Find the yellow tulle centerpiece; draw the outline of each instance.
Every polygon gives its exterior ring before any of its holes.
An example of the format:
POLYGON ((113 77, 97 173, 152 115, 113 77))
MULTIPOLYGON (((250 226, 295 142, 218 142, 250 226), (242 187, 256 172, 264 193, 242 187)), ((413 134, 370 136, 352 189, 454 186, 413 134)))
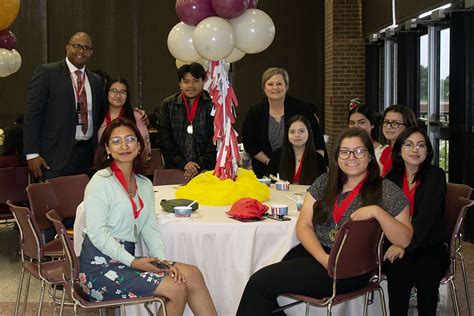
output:
POLYGON ((269 187, 259 182, 252 170, 240 169, 239 168, 235 182, 229 179, 223 181, 213 175, 213 171, 204 172, 195 177, 186 185, 179 188, 176 192, 176 198, 183 199, 198 200, 199 204, 216 206, 225 205, 230 205, 242 198, 246 197, 253 198, 261 202, 269 199, 270 195, 269 187))

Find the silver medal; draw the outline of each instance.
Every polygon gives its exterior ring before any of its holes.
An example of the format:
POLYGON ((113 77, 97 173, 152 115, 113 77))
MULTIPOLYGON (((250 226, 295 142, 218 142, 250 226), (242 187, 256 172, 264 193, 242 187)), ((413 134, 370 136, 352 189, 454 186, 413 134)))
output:
POLYGON ((191 124, 187 126, 187 133, 189 134, 193 134, 193 127, 191 124))

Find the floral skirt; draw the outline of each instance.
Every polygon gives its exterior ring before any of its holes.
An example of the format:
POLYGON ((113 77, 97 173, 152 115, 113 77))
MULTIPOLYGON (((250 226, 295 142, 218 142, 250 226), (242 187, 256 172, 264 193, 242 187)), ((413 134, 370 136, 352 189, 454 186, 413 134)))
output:
MULTIPOLYGON (((105 255, 93 245, 89 238, 85 234, 80 257, 80 270, 79 279, 83 289, 91 301, 99 301, 126 298, 132 298, 152 295, 155 290, 165 276, 165 272, 161 273, 146 272, 132 268, 124 264, 105 255)), ((127 241, 119 241, 130 254, 134 255, 135 251, 135 244, 127 241)))

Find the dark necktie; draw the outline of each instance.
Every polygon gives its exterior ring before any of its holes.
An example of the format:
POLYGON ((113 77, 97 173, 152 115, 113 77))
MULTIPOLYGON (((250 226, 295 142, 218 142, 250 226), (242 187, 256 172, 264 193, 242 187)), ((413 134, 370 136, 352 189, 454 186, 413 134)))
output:
POLYGON ((88 129, 88 118, 87 101, 86 90, 84 86, 83 88, 84 83, 83 80, 82 73, 80 70, 76 70, 75 72, 77 76, 77 91, 80 95, 77 95, 77 99, 79 115, 78 117, 79 119, 79 124, 83 125, 82 126, 81 128, 84 135, 86 133, 88 129))

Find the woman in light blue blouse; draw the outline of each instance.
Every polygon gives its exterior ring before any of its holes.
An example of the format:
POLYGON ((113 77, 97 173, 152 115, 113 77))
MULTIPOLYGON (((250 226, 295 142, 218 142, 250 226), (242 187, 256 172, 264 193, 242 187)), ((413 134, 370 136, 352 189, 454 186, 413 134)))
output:
POLYGON ((90 299, 99 301, 121 298, 129 298, 152 295, 168 297, 167 308, 170 315, 182 315, 187 302, 195 315, 217 315, 215 308, 199 268, 182 263, 176 263, 166 260, 165 249, 161 239, 154 208, 155 204, 153 187, 150 181, 141 174, 146 157, 144 140, 133 122, 125 118, 118 118, 110 123, 104 132, 97 150, 95 162, 98 171, 92 178, 85 191, 84 204, 86 222, 85 235, 80 258, 80 279, 83 289, 90 299), (150 257, 135 257, 135 244, 141 236, 149 251, 150 257))

